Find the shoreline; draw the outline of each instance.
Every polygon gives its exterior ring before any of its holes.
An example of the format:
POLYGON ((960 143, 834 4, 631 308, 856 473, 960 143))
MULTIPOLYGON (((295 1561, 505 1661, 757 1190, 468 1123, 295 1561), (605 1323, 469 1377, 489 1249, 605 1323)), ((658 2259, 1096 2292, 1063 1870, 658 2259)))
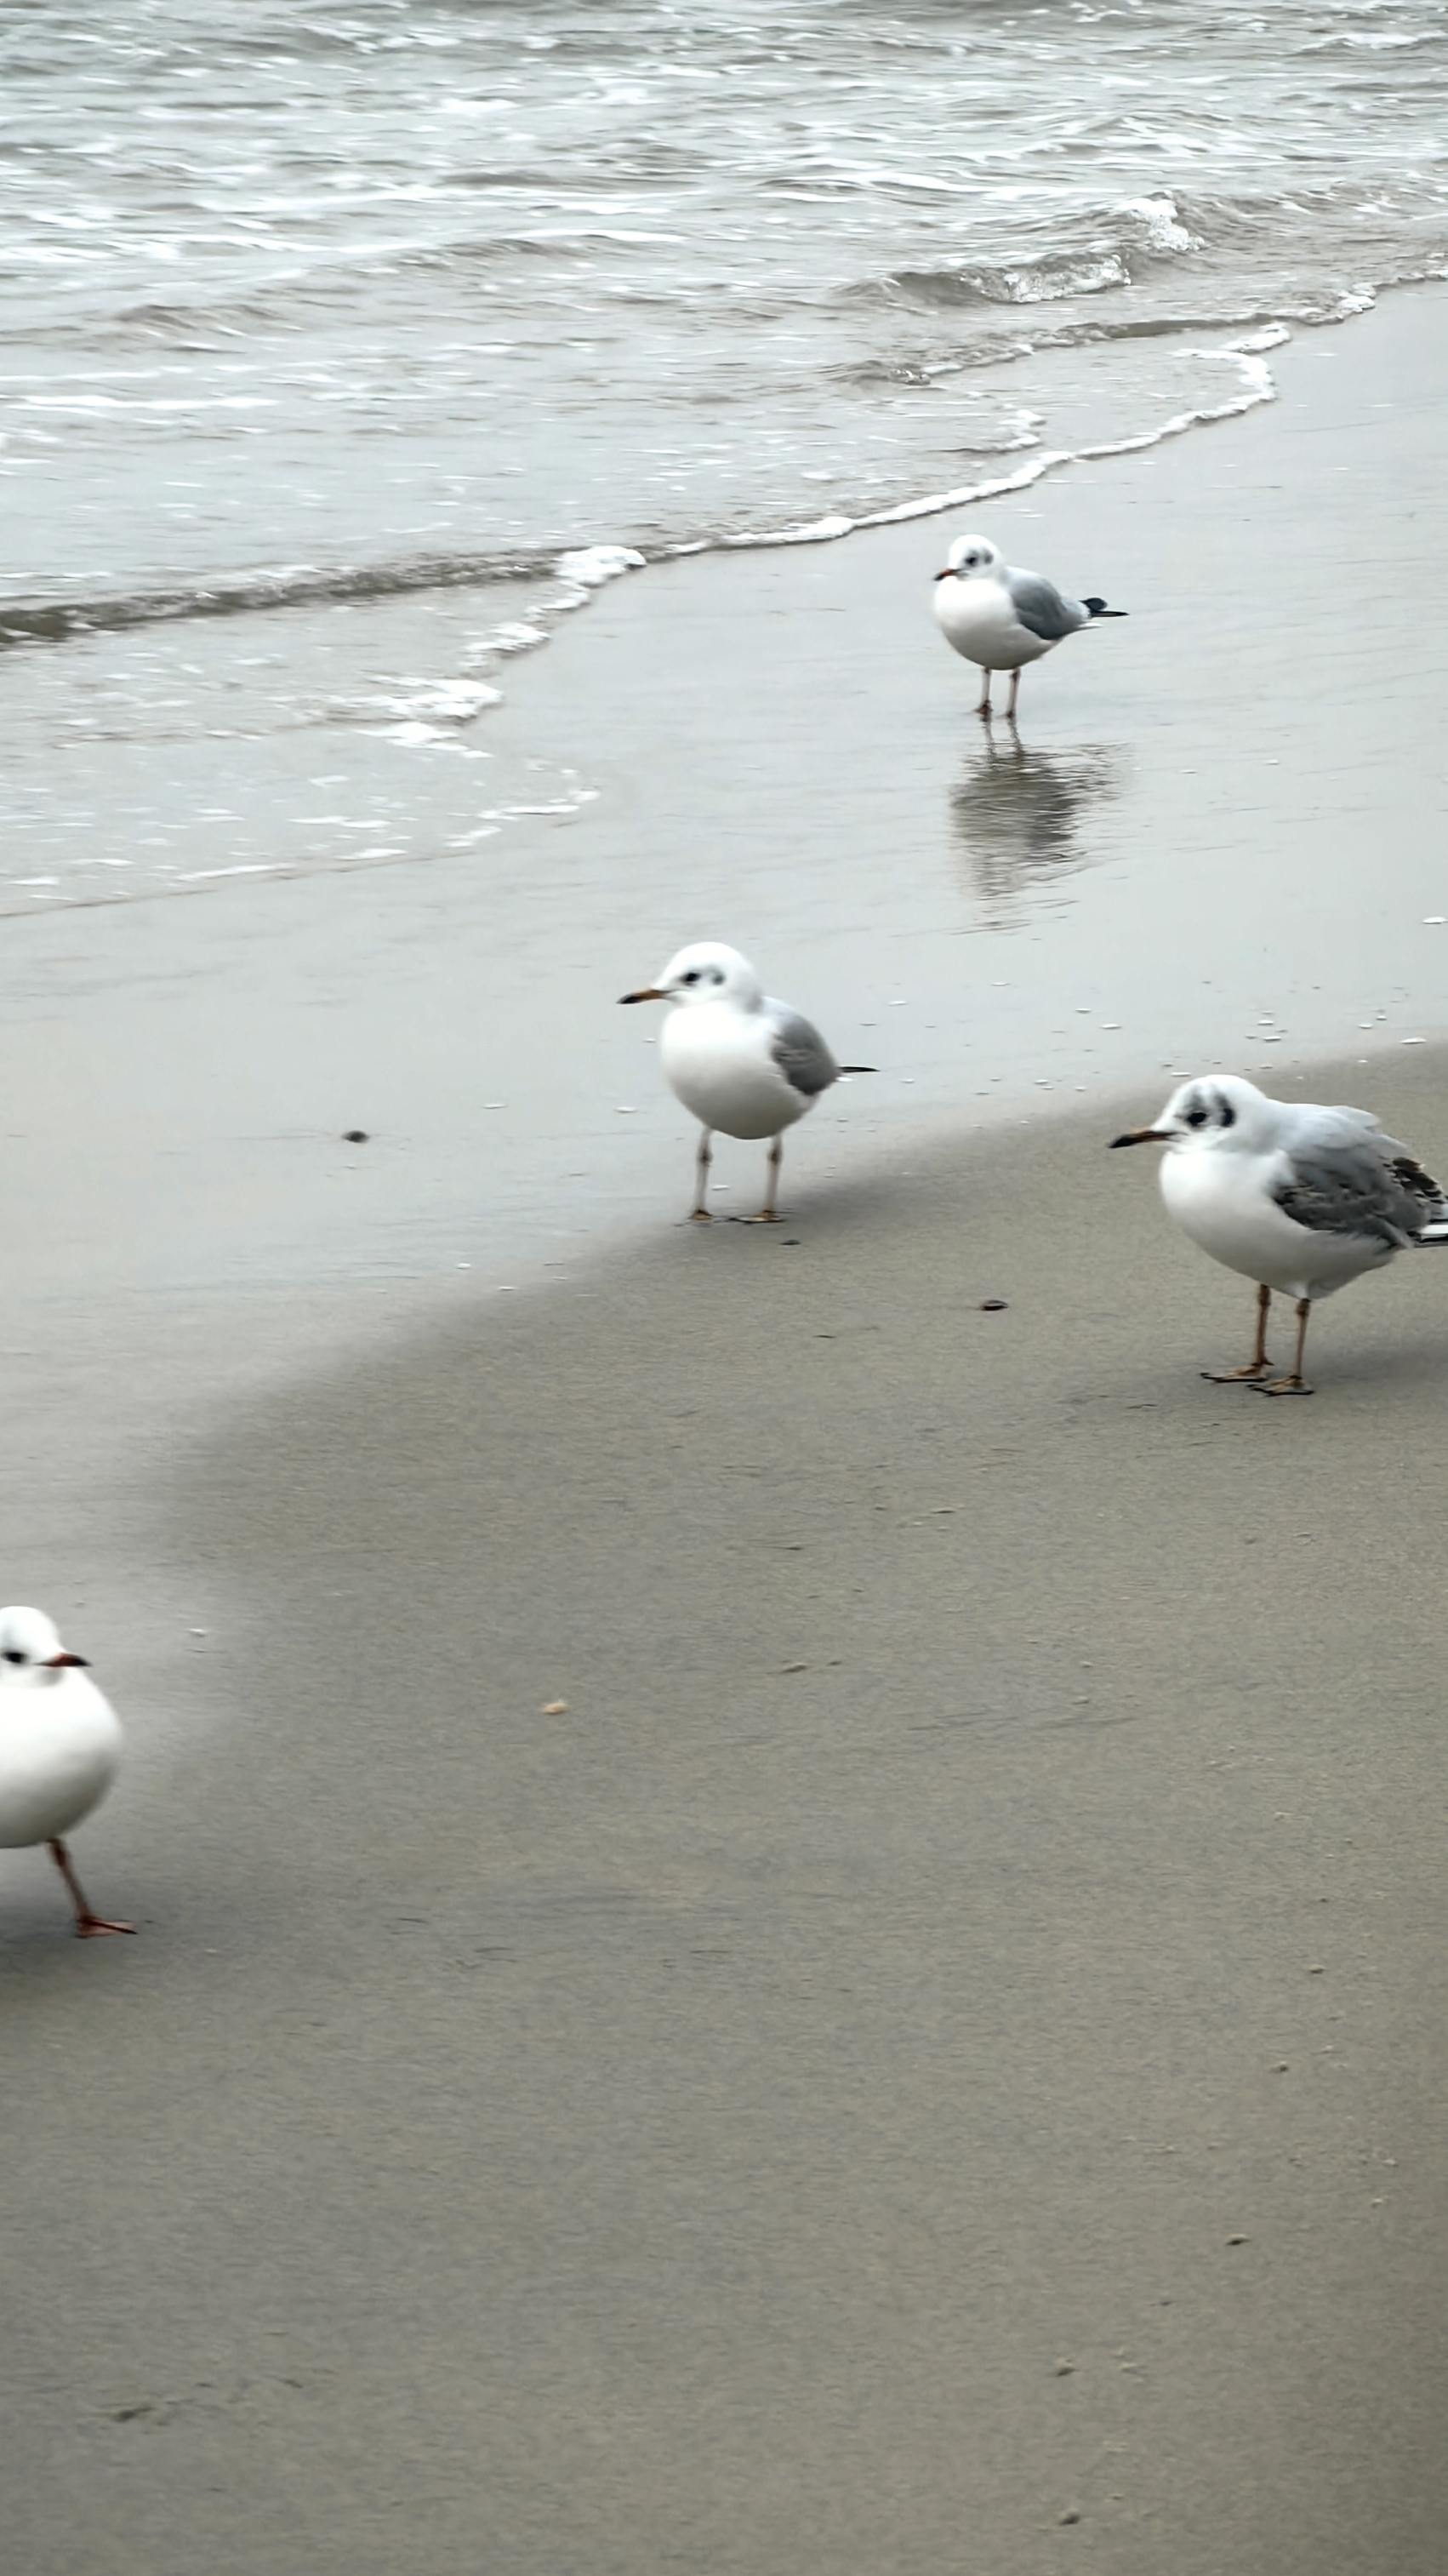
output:
MULTIPOLYGON (((841 544, 847 537, 867 535, 1001 501, 1008 505, 1066 468, 1119 464, 1170 446, 1184 434, 1237 420, 1279 399, 1278 387, 1261 356, 1286 350, 1289 399, 1300 399, 1303 387, 1293 383, 1300 359, 1337 354, 1313 342, 1377 314, 1382 297, 1389 298, 1395 317, 1401 304, 1444 296, 1442 281, 1418 280, 1378 289, 1371 304, 1311 324, 1299 321, 1293 331, 1280 322, 1243 330, 1210 354, 1234 361, 1244 380, 1244 391, 1220 405, 1173 415, 1153 428, 1098 445, 1034 453, 999 478, 987 477, 946 492, 912 496, 866 516, 744 532, 672 545, 641 555, 627 542, 595 541, 531 563, 525 576, 529 596, 522 600, 517 583, 498 582, 480 563, 470 580, 450 579, 431 590, 421 581, 415 589, 352 595, 352 574, 338 575, 344 586, 335 594, 304 588, 294 597, 269 599, 229 613, 241 620, 262 617, 257 640, 278 620, 277 632, 306 633, 309 617, 317 622, 313 645, 319 671, 343 663, 336 618, 328 632, 328 611, 340 608, 346 620, 356 607, 377 612, 376 658, 427 658, 430 649, 446 660, 461 655, 463 668, 448 679, 405 683, 421 693, 412 701, 396 701, 394 713, 433 714, 433 699, 460 693, 488 703, 499 699, 496 687, 479 685, 479 673, 489 682, 514 677, 520 660, 573 626, 573 611, 591 606, 629 563, 646 572, 763 551, 841 544), (486 650, 483 638, 464 638, 462 628, 489 613, 500 621, 486 650), (537 597, 540 584, 566 595, 549 600, 537 597)), ((298 876, 348 874, 358 867, 416 866, 423 853, 406 860, 401 850, 366 851, 358 857, 340 846, 329 860, 310 850, 300 865, 297 856, 182 871, 167 884, 137 895, 132 881, 108 877, 88 891, 68 892, 56 902, 62 911, 177 897, 181 885, 203 886, 254 877, 265 881, 258 891, 298 876)), ((375 792, 393 812, 392 830, 397 830, 397 801, 383 789, 384 772, 398 770, 395 756, 372 754, 369 741, 389 739, 387 729, 355 724, 363 704, 381 708, 390 702, 375 698, 351 701, 352 722, 328 731, 315 709, 309 725, 315 743, 328 745, 328 756, 349 759, 371 802, 375 792)), ((506 730, 486 720, 464 722, 453 731, 424 723, 392 729, 399 739, 407 733, 436 735, 436 747, 491 760, 488 735, 506 730)), ((587 788, 580 795, 566 754, 552 763, 527 762, 524 766, 550 768, 557 812, 590 801, 587 788)), ((215 764, 220 743, 248 740, 244 709, 239 729, 233 704, 227 725, 207 728, 201 739, 206 756, 215 764)), ((295 821, 276 792, 280 779, 270 784, 267 818, 273 837, 288 838, 295 821)), ((286 768, 286 737, 264 732, 251 738, 258 759, 286 768)), ((130 627, 111 633, 104 623, 69 638, 72 643, 91 642, 100 654, 130 627)), ((445 804, 437 795, 437 762, 432 761, 432 798, 419 794, 415 759, 409 792, 420 806, 445 804)), ((543 807, 505 804, 495 810, 503 829, 543 807)), ((475 832, 447 838, 447 850, 474 847, 488 835, 475 832)), ((190 633, 190 621, 162 621, 156 632, 190 633)), ((183 672, 202 678, 201 666, 183 663, 172 672, 173 686, 183 672)), ((225 684, 233 695, 241 685, 237 672, 251 666, 244 657, 225 684)), ((26 711, 30 722, 46 716, 43 687, 36 708, 26 711)), ((123 764, 145 744, 117 744, 123 764)), ((104 678, 92 666, 85 685, 104 690, 104 678)), ((33 918, 34 904, 18 908, 6 918, 33 918)), ((195 649, 205 649, 207 618, 203 618, 195 649)), ((31 879, 20 882, 34 890, 55 880, 31 879)), ((47 666, 43 653, 33 668, 42 672, 47 666)), ((1222 324, 1202 326, 1210 332, 1229 329, 1222 324)), ((85 747, 73 741, 67 747, 72 754, 85 747)), ((1190 347, 1182 355, 1206 354, 1190 347)))
POLYGON ((1 2379, 20 2438, 6 2517, 37 2576, 89 2557, 125 2576, 397 2566, 444 2576, 486 2544, 501 2576, 691 2565, 748 2576, 875 2576, 884 2564, 1005 2576, 1088 2544, 1112 2576, 1437 2576, 1442 2111, 1436 1480, 1444 1270, 1411 1256, 1331 1302, 1314 1325, 1311 1405, 1200 1384, 1246 1340, 1250 1291, 1176 1238, 1140 1158, 1105 1154, 1115 1103, 1157 1104, 1200 1035, 1259 1081, 1359 1098, 1444 1173, 1448 1082, 1444 1019, 1436 748, 1445 538, 1418 516, 1444 353, 1383 315, 1373 396, 1396 385, 1391 483, 1357 383, 994 508, 1010 551, 1123 598, 1134 621, 1027 676, 1020 758, 986 746, 919 594, 939 531, 683 564, 605 593, 493 718, 522 764, 582 726, 598 803, 510 839, 493 877, 458 863, 32 919, 13 946, 0 1078, 13 1102, 7 1582, 73 1627, 130 1730, 130 1765, 76 1852, 94 1896, 143 1922, 135 1944, 69 1942, 42 1856, 7 1860, 0 1944, 12 2039, 9 2212, 21 2289, 1 2379), (782 1229, 687 1226, 689 1128, 614 999, 692 932, 742 925, 766 975, 850 1054, 868 1028, 888 1071, 790 1138, 782 1229), (1365 653, 1398 683, 1359 721, 1365 653))
MULTIPOLYGON (((480 1313, 644 1244, 682 1212, 693 1136, 632 1016, 611 1006, 686 934, 732 934, 837 1045, 884 1068, 820 1108, 789 1141, 785 1178, 800 1207, 1041 1112, 1164 1097, 1172 1075, 1222 1062, 1285 1090, 1347 1052, 1368 1106, 1404 1041, 1444 1022, 1448 892, 1437 841, 1433 722, 1448 655, 1436 617, 1448 553, 1412 498, 1420 398, 1440 377, 1448 286, 1403 293, 1354 324, 1351 378, 1340 331, 1280 352, 1281 399, 1207 437, 1054 479, 992 515, 1012 552, 1106 586, 1133 615, 1028 673, 1019 743, 966 715, 971 675, 942 645, 927 611, 934 523, 870 531, 853 543, 686 559, 607 589, 546 654, 523 660, 487 726, 514 772, 553 775, 582 727, 595 802, 517 826, 476 858, 226 887, 210 899, 34 914, 8 940, 0 1083, 13 1103, 6 1180, 29 1215, 9 1262, 13 1494, 4 1529, 12 1590, 99 1625, 128 1690, 182 1725, 204 1595, 153 1627, 154 1568, 131 1526, 136 1499, 222 1408, 460 1310, 480 1313), (1414 657, 1360 732, 1357 657, 1416 610, 1414 657), (1300 639, 1292 724, 1269 692, 1280 639, 1260 619, 1263 582, 1300 639), (1317 545, 1318 512, 1351 502, 1344 554, 1317 545), (1372 471, 1385 439, 1403 454, 1390 485, 1372 471), (1353 634, 1336 630, 1342 583, 1353 584, 1353 634)), ((715 1180, 748 1185, 753 1149, 722 1146, 715 1180)))
MULTIPOLYGON (((86 1446, 107 1447, 112 1493, 165 1452, 156 1421, 203 1421, 214 1394, 428 1319, 475 1294, 559 1274, 671 1222, 686 1193, 692 1124, 666 1094, 647 1035, 613 1005, 687 935, 731 936, 844 1053, 883 1067, 818 1109, 790 1141, 785 1172, 799 1194, 1041 1108, 1166 1093, 1171 1073, 1228 1065, 1272 1087, 1334 1055, 1359 1059, 1364 1096, 1403 1040, 1434 1037, 1448 1016, 1447 881, 1440 850, 1434 725, 1448 665, 1437 603, 1448 580, 1448 543, 1418 505, 1441 376, 1448 287, 1425 287, 1278 353, 1281 398, 1221 431, 1051 479, 990 514, 1009 550, 1127 605, 1128 621, 1069 643, 1026 677, 1020 737, 969 716, 970 680, 928 615, 936 523, 873 530, 848 543, 691 557, 610 586, 546 652, 513 666, 508 699, 480 728, 508 776, 552 779, 576 755, 594 799, 429 863, 221 887, 207 899, 36 913, 7 936, 0 1086, 12 1103, 6 1182, 29 1216, 9 1263, 9 1342, 25 1359, 27 1413, 6 1552, 31 1594, 84 1608, 65 1537, 91 1561, 104 1530, 86 1446)), ((467 764, 370 744, 415 784, 418 829, 467 764)), ((716 1181, 753 1180, 748 1154, 722 1148, 716 1181)), ((305 771, 327 757, 308 736, 289 755, 305 771)), ((135 1634, 119 1590, 105 1612, 135 1634)))

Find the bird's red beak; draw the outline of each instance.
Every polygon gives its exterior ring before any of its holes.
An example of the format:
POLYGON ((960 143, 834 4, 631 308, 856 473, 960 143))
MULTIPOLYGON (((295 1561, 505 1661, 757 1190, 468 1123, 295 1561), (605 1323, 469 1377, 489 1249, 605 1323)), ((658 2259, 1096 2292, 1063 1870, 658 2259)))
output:
POLYGON ((1172 1141, 1173 1131, 1162 1131, 1147 1127, 1123 1133, 1110 1141, 1112 1149, 1126 1147, 1154 1141, 1172 1141))
POLYGON ((88 1659, 68 1650, 63 1650, 46 1660, 46 1668, 88 1667, 88 1659))
POLYGON ((620 999, 620 1004, 636 1004, 651 1000, 669 998, 660 988, 648 987, 623 995, 620 999))

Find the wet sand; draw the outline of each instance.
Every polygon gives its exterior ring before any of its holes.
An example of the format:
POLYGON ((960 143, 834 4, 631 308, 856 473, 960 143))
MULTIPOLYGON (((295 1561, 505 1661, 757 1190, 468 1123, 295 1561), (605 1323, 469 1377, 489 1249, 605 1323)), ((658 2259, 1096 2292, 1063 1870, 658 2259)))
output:
MULTIPOLYGON (((8 2417, 24 2480, 6 2499, 17 2560, 38 2570, 508 2569, 1015 2570, 1073 2563, 1196 2576, 1426 2576, 1441 2565, 1443 1977, 1440 1439, 1448 1256, 1414 1255, 1319 1311, 1310 1402, 1272 1402, 1197 1375, 1245 1353, 1252 1295, 1169 1232, 1150 1171, 1078 1118, 960 1147, 921 1172, 805 1198, 780 1230, 672 1227, 639 1254, 241 1410, 176 1492, 166 1555, 204 1580, 224 1557, 238 1614, 208 1652, 234 1724, 81 1838, 99 1898, 141 1914, 136 1944, 70 1945, 39 1862, 9 1906, 8 2417)), ((1375 1101, 1430 1159, 1448 1150, 1443 1059, 1377 1072, 1375 1101)))
POLYGON ((0 1063, 13 1113, 6 1590, 59 1611, 132 1722, 134 1763, 78 1850, 97 1903, 142 1920, 137 1943, 72 1944, 46 1863, 6 1859, 0 1957, 8 2029, 4 2525, 27 2568, 157 2576, 705 2568, 758 2576, 1009 2575, 1085 2555, 1114 2576, 1438 2576, 1443 2395, 1439 1441, 1448 1256, 1414 1256, 1321 1309, 1305 1404, 1203 1385, 1198 1370, 1246 1355, 1252 1295, 1171 1235, 1147 1169, 1103 1140, 1159 1103, 1178 1041, 1316 1096, 1361 1098, 1445 1171, 1448 1057, 1394 1042, 1441 1028, 1440 629, 1402 617, 1441 573, 1442 529, 1419 521, 1439 293, 1370 316, 1357 389, 1290 407, 1034 495, 1042 521, 991 510, 1016 553, 1066 570, 1098 543, 1131 606, 1171 567, 1170 604, 1026 678, 1033 726, 982 831, 968 680, 930 633, 904 664, 903 559, 940 539, 918 527, 816 555, 682 566, 609 595, 514 688, 515 752, 589 720, 604 795, 572 825, 537 825, 502 936, 486 882, 453 864, 18 924, 0 1063), (690 1146, 629 1014, 596 1014, 732 887, 772 975, 849 1042, 872 1020, 885 1073, 791 1143, 782 1229, 681 1226, 690 1146), (500 1058, 524 1041, 544 1105, 490 1129, 500 1058), (879 661, 825 714, 854 643, 878 608, 879 661), (1357 406, 1402 403, 1390 480, 1357 406), (700 598, 721 604, 709 671, 683 656, 700 598), (1090 1107, 1016 1124, 1040 1079, 1090 1107), (1064 792, 1106 751, 1111 794, 1064 792))

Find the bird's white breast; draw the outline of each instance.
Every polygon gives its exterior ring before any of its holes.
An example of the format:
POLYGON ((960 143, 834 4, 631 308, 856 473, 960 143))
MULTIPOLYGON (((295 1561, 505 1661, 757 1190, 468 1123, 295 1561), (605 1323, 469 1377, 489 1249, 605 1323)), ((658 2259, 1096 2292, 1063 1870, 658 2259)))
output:
POLYGON ((706 1004, 672 1009, 659 1041, 664 1072, 676 1096, 704 1125, 743 1139, 771 1137, 803 1116, 812 1101, 795 1091, 774 1061, 771 1051, 772 1025, 763 1012, 743 1012, 727 1006, 706 1004))
POLYGON ((950 575, 935 582, 934 613, 952 648, 981 668, 992 670, 1017 670, 1053 649, 1051 643, 1030 633, 1019 621, 1004 585, 992 579, 962 580, 950 575))
POLYGON ((84 1673, 69 1667, 48 1679, 0 1690, 0 1847, 20 1847, 62 1836, 100 1801, 116 1776, 123 1740, 120 1725, 107 1700, 84 1673))
POLYGON ((1370 1236, 1334 1233, 1297 1224, 1276 1202, 1271 1192, 1286 1174, 1285 1156, 1208 1148, 1167 1151, 1160 1169, 1161 1192, 1169 1213, 1194 1242, 1224 1266, 1281 1292, 1320 1299, 1391 1257, 1391 1247, 1370 1236))

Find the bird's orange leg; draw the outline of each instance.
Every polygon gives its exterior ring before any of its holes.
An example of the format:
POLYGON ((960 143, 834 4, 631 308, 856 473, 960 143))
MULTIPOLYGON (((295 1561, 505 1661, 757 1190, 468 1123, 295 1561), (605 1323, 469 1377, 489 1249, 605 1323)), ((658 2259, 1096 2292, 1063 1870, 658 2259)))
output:
POLYGON ((63 1840, 56 1838, 50 1841, 49 1848, 73 1901, 76 1912, 76 1928, 78 1937, 87 1938, 110 1934, 134 1934, 136 1927, 131 1924, 99 1917, 89 1905, 73 1869, 67 1848, 63 1840))
POLYGON ((1302 1369, 1306 1334, 1312 1301, 1306 1296, 1297 1302, 1298 1334, 1293 1372, 1289 1376, 1267 1382, 1259 1390, 1272 1396, 1302 1394, 1310 1394, 1314 1390, 1303 1380, 1302 1369))
POLYGON ((749 1223, 771 1223, 782 1221, 776 1216, 775 1203, 779 1171, 782 1161, 782 1135, 776 1135, 771 1144, 767 1158, 768 1174, 765 1202, 763 1208, 753 1216, 742 1221, 749 1223))
POLYGON ((1203 1377, 1210 1382, 1227 1384, 1260 1379, 1270 1364, 1266 1350, 1267 1321, 1272 1292, 1266 1284, 1260 1284, 1257 1291, 1258 1308, 1256 1342, 1252 1359, 1239 1369, 1222 1373, 1202 1372, 1203 1377))

